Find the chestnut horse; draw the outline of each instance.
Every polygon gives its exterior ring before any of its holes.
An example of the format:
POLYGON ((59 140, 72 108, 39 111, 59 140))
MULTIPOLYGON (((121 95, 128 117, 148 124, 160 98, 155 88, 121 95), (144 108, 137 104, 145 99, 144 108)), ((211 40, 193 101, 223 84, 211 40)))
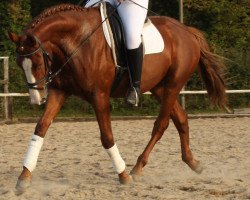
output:
MULTIPOLYGON (((115 75, 115 68, 111 50, 105 39, 102 28, 98 28, 101 23, 101 16, 98 8, 91 8, 85 9, 75 5, 64 4, 47 9, 34 19, 20 36, 14 33, 9 33, 10 39, 16 44, 17 64, 22 67, 25 73, 29 88, 31 103, 40 104, 46 101, 46 106, 43 114, 36 126, 34 135, 44 138, 48 128, 66 100, 71 95, 75 95, 90 103, 94 108, 100 130, 102 146, 107 150, 115 145, 114 139, 111 127, 110 104, 110 98, 124 97, 129 85, 128 74, 122 79, 115 92, 111 94, 111 88, 115 75)), ((157 99, 161 105, 159 114, 154 124, 151 137, 145 149, 139 157, 131 172, 132 176, 139 176, 147 163, 150 153, 167 128, 171 117, 179 133, 181 145, 182 159, 191 169, 198 173, 202 171, 201 165, 193 156, 189 146, 189 132, 187 116, 177 101, 178 96, 184 85, 194 72, 198 68, 212 102, 223 107, 226 103, 225 86, 222 76, 222 70, 223 63, 220 58, 211 52, 203 35, 196 29, 187 27, 175 20, 167 17, 150 17, 151 21, 159 30, 164 40, 165 46, 163 52, 144 56, 141 88, 142 92, 150 91, 157 99)), ((29 186, 31 179, 31 170, 23 166, 23 171, 19 177, 17 187, 22 189, 29 186)), ((117 174, 121 183, 126 183, 133 179, 125 170, 117 174)))

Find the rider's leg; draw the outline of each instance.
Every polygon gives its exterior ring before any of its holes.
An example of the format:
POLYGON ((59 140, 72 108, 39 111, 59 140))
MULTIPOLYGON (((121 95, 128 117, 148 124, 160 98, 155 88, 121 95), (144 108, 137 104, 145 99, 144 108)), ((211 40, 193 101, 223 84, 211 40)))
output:
POLYGON ((141 77, 143 58, 143 46, 141 43, 140 46, 138 48, 129 50, 128 48, 127 51, 127 57, 129 70, 130 76, 130 82, 131 87, 129 89, 127 93, 126 98, 127 103, 137 106, 139 101, 140 89, 141 77))
POLYGON ((122 20, 124 26, 127 49, 128 65, 130 74, 131 86, 128 92, 126 99, 127 102, 134 105, 137 105, 139 100, 140 88, 141 75, 143 59, 143 47, 141 41, 141 36, 143 28, 144 23, 147 15, 148 0, 135 0, 133 1, 126 1, 122 2, 118 8, 118 12, 122 20))
MULTIPOLYGON (((148 0, 133 0, 133 2, 129 0, 125 0, 127 1, 122 2, 118 9, 117 9, 123 23, 124 27, 127 50, 128 65, 130 76, 130 83, 131 87, 128 91, 126 98, 126 101, 130 104, 137 106, 139 101, 140 89, 141 76, 143 59, 143 47, 141 41, 141 36, 143 28, 144 23, 146 18, 148 5, 148 0)), ((105 0, 114 6, 118 5, 118 0, 105 0)), ((98 0, 90 0, 84 7, 88 7, 94 4, 98 0)))
MULTIPOLYGON (((102 2, 99 0, 85 0, 85 5, 83 6, 87 8, 93 6, 98 5, 98 3, 102 2)), ((105 2, 107 2, 111 4, 111 5, 115 7, 116 6, 118 5, 118 1, 116 0, 105 0, 105 2)))

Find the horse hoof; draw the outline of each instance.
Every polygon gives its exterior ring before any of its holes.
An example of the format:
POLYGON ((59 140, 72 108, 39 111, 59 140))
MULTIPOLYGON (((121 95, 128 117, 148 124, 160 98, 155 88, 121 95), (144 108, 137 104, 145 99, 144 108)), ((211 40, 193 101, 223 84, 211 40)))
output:
POLYGON ((130 172, 131 177, 132 175, 133 180, 137 182, 138 180, 139 182, 141 178, 141 174, 137 173, 133 170, 130 172))
POLYGON ((197 165, 197 166, 192 170, 198 174, 201 174, 203 170, 203 167, 201 163, 199 161, 197 165))
POLYGON ((139 182, 141 179, 141 175, 133 174, 131 174, 132 177, 135 182, 139 182))
POLYGON ((122 177, 119 177, 119 180, 120 184, 125 185, 126 185, 132 182, 133 180, 132 176, 128 175, 127 174, 126 178, 122 177))
POLYGON ((15 189, 16 187, 17 192, 20 194, 24 193, 31 185, 31 180, 27 179, 23 179, 22 181, 22 179, 18 179, 17 183, 15 189))

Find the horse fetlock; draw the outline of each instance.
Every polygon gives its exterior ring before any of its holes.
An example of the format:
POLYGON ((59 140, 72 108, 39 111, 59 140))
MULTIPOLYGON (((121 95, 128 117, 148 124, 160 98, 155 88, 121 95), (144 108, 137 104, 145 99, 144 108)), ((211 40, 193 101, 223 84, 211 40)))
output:
POLYGON ((192 155, 191 153, 188 155, 182 155, 182 161, 188 164, 189 163, 193 161, 194 160, 195 160, 192 155))
POLYGON ((32 179, 30 174, 30 176, 24 175, 21 174, 18 179, 16 185, 16 187, 15 187, 17 191, 19 194, 25 192, 31 185, 32 179))
POLYGON ((201 174, 203 170, 203 166, 201 165, 200 161, 194 160, 196 159, 192 159, 188 161, 184 161, 192 170, 198 174, 201 174))
POLYGON ((134 180, 138 179, 135 177, 140 176, 141 176, 142 171, 146 164, 147 164, 147 161, 144 157, 143 159, 143 155, 139 156, 139 157, 136 164, 133 169, 132 169, 130 173, 133 177, 134 180))
POLYGON ((24 180, 29 179, 31 180, 32 176, 30 171, 25 167, 23 167, 23 170, 18 179, 20 180, 24 180))
POLYGON ((131 175, 127 174, 125 171, 121 173, 117 176, 119 176, 119 180, 120 184, 128 184, 133 180, 131 175))
POLYGON ((131 170, 130 174, 133 178, 133 181, 139 181, 142 173, 142 168, 137 166, 138 165, 134 166, 135 167, 131 170))
POLYGON ((139 156, 139 157, 137 161, 137 165, 141 166, 141 168, 145 167, 148 162, 149 161, 142 156, 144 155, 139 156))

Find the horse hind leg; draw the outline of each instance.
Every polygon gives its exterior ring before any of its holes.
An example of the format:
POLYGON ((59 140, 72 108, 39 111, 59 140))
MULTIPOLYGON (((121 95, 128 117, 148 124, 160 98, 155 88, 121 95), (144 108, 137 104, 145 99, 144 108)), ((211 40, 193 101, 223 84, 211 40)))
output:
POLYGON ((185 112, 177 101, 176 101, 170 116, 178 131, 180 138, 181 145, 182 159, 192 170, 199 174, 202 172, 203 168, 200 163, 200 162, 195 159, 192 154, 189 144, 189 131, 188 120, 187 116, 185 112))
POLYGON ((143 169, 146 165, 148 161, 149 155, 152 150, 154 146, 161 138, 164 132, 168 128, 169 122, 169 118, 172 119, 179 133, 181 142, 182 156, 183 161, 186 162, 191 169, 198 173, 202 173, 202 168, 199 162, 195 159, 194 159, 191 151, 189 145, 189 131, 187 117, 184 111, 179 104, 177 100, 178 93, 171 94, 172 89, 166 89, 162 86, 160 86, 151 91, 156 98, 162 104, 160 113, 157 119, 154 124, 154 128, 153 129, 151 138, 147 146, 143 152, 138 158, 136 164, 132 170, 131 173, 135 179, 141 175, 143 169))
MULTIPOLYGON (((172 120, 179 134, 181 145, 182 160, 194 171, 199 174, 202 172, 203 168, 200 162, 194 158, 189 144, 189 131, 188 118, 186 113, 180 105, 178 101, 176 101, 173 107, 173 109, 170 115, 170 117, 172 120)), ((163 97, 163 88, 158 88, 153 91, 153 94, 159 102, 161 102, 163 97)))
POLYGON ((172 89, 174 88, 169 87, 167 88, 159 87, 153 91, 151 92, 154 93, 157 91, 164 94, 158 98, 162 99, 161 101, 161 107, 160 112, 154 124, 154 127, 152 133, 151 138, 142 154, 138 157, 137 162, 133 169, 132 168, 131 175, 132 173, 134 179, 141 175, 142 171, 143 167, 144 168, 148 161, 149 155, 155 145, 161 138, 165 130, 168 128, 170 116, 171 111, 175 101, 176 101, 178 94, 179 93, 172 89))

